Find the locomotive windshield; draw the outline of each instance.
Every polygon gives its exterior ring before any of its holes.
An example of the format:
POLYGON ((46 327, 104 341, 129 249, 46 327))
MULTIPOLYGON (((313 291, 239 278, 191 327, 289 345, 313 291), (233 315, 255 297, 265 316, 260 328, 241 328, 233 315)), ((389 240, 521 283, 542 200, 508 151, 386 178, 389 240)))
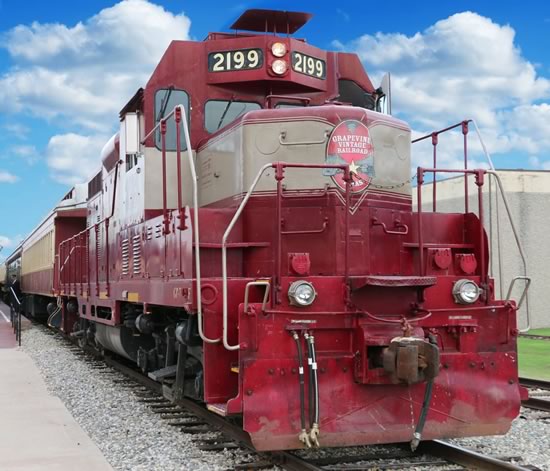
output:
POLYGON ((261 106, 255 102, 230 101, 218 100, 209 100, 205 106, 205 128, 209 133, 213 133, 229 124, 242 115, 250 111, 261 109, 261 106))
POLYGON ((345 103, 349 103, 353 106, 361 107, 370 110, 374 110, 375 99, 374 99, 373 95, 364 90, 356 83, 350 80, 340 79, 339 82, 339 95, 338 100, 345 103))
MULTIPOLYGON (((157 124, 168 113, 169 113, 178 105, 183 105, 188 116, 189 112, 189 95, 184 91, 171 88, 157 90, 155 94, 155 115, 157 124)), ((176 132, 174 120, 167 120, 166 139, 166 151, 176 151, 176 132)), ((155 143, 157 148, 161 149, 161 139, 160 130, 157 130, 155 137, 155 143)), ((182 132, 180 140, 181 140, 181 149, 184 150, 187 148, 184 135, 182 132)))

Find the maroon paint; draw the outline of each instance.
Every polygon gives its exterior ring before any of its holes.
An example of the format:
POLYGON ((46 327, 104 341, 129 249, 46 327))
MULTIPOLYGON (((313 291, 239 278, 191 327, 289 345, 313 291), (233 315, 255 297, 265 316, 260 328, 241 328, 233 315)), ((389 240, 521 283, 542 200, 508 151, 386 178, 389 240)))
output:
MULTIPOLYGON (((419 214, 413 213, 410 197, 370 188, 354 213, 348 211, 361 197, 334 188, 290 195, 282 185, 284 163, 276 163, 277 191, 258 192, 252 197, 228 242, 228 266, 229 344, 240 343, 242 350, 227 352, 221 344, 204 344, 205 402, 225 405, 230 414, 243 414, 244 426, 259 449, 300 448, 296 351, 289 330, 307 330, 315 335, 320 375, 321 444, 330 446, 410 440, 422 404, 424 385, 393 385, 372 355, 402 333, 402 318, 406 318, 417 336, 436 335, 441 349, 441 374, 436 378, 433 399, 423 437, 428 438, 505 433, 519 409, 516 344, 516 304, 495 299, 493 281, 487 276, 487 238, 482 225, 483 211, 475 214, 422 213, 420 202, 424 174, 437 169, 418 169, 419 214), (294 253, 308 259, 309 280, 319 293, 314 305, 300 309, 290 305, 286 293, 297 277, 291 261, 294 253), (487 298, 467 307, 455 304, 452 294, 453 283, 466 276, 487 288, 487 298), (248 311, 244 311, 245 284, 259 278, 272 278, 275 289, 264 312, 261 308, 262 288, 252 287, 248 311), (436 258, 437 250, 445 251, 446 264, 436 258), (238 364, 238 375, 230 370, 238 364)), ((315 120, 334 126, 344 120, 380 121, 408 131, 408 125, 395 119, 356 108, 332 105, 252 111, 211 136, 204 129, 204 103, 209 99, 251 100, 272 106, 285 99, 276 95, 292 94, 317 106, 338 96, 337 78, 351 79, 373 92, 372 85, 355 54, 325 52, 291 37, 211 34, 206 42, 173 41, 145 88, 143 106, 146 133, 154 128, 154 92, 170 86, 189 92, 191 109, 190 126, 192 147, 199 150, 240 126, 263 120, 315 120), (283 77, 270 76, 268 51, 274 39, 283 41, 292 49, 326 60, 327 76, 325 81, 290 71, 283 77), (208 52, 259 47, 265 51, 265 68, 206 74, 208 52)), ((59 245, 60 258, 81 267, 68 278, 60 275, 59 292, 76 297, 80 305, 111 307, 111 319, 98 319, 87 309, 85 319, 112 325, 121 323, 120 306, 127 301, 127 292, 138 293, 140 304, 196 309, 192 230, 193 214, 182 206, 178 195, 178 208, 168 208, 164 195, 162 211, 145 212, 142 222, 132 225, 123 220, 104 248, 99 245, 100 227, 109 228, 109 217, 82 232, 72 232, 73 241, 87 239, 85 246, 70 253, 71 240, 59 245), (131 241, 138 235, 143 269, 139 275, 123 274, 121 246, 123 240, 131 241), (101 267, 100 250, 113 258, 101 267)), ((210 339, 222 336, 221 238, 236 209, 236 200, 229 198, 200 209, 202 289, 205 332, 210 339)), ((475 175, 480 196, 484 170, 466 170, 461 172, 475 175)), ((166 188, 165 155, 163 151, 163 192, 166 188)), ((155 146, 152 136, 146 146, 155 146)))

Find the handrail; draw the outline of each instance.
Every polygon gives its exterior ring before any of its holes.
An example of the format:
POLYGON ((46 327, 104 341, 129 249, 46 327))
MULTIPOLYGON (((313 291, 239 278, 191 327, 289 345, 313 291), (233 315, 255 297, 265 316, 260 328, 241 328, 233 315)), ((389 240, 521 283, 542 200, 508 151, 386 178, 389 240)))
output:
POLYGON ((510 284, 506 297, 506 301, 510 300, 513 288, 517 280, 524 280, 525 282, 524 289, 519 301, 518 300, 517 309, 519 310, 526 296, 531 283, 531 278, 527 276, 521 276, 521 275, 513 278, 510 284))
POLYGON ((186 114, 183 105, 177 105, 170 115, 175 114, 178 107, 181 114, 181 121, 183 125, 184 136, 186 141, 187 151, 193 189, 193 206, 194 214, 193 227, 195 243, 195 274, 197 289, 197 293, 196 297, 199 335, 204 342, 209 343, 218 343, 221 339, 211 339, 205 335, 202 323, 202 300, 201 277, 200 254, 199 214, 198 203, 198 179, 194 162, 186 114))
MULTIPOLYGON (((508 201, 505 194, 500 176, 493 170, 488 170, 486 173, 493 176, 496 180, 499 191, 503 201, 516 244, 521 258, 524 271, 523 279, 530 279, 527 274, 527 263, 525 254, 516 228, 514 223, 508 201)), ((524 294, 520 301, 522 301, 525 296, 526 306, 527 327, 518 330, 522 333, 526 333, 531 328, 528 298, 528 291, 530 280, 527 284, 524 294)))
MULTIPOLYGON (((89 294, 91 281, 89 272, 90 264, 89 250, 90 252, 89 236, 90 232, 94 229, 96 238, 96 295, 99 295, 99 266, 98 239, 101 224, 105 225, 105 235, 106 281, 107 296, 110 292, 110 278, 109 274, 110 268, 109 224, 115 213, 119 170, 122 161, 119 159, 116 164, 114 176, 113 193, 110 206, 111 207, 110 214, 98 222, 92 225, 59 243, 59 252, 56 256, 59 266, 57 273, 58 288, 65 287, 68 283, 69 293, 71 290, 71 280, 70 265, 73 252, 86 248, 86 257, 88 293, 89 294), (62 282, 62 274, 68 262, 69 266, 69 282, 62 282), (70 251, 63 261, 62 257, 65 254, 63 249, 67 243, 70 251), (86 243, 84 246, 82 239, 85 234, 86 238, 86 243)), ((76 260, 73 275, 74 290, 76 294, 77 274, 78 271, 80 276, 81 294, 84 275, 82 268, 82 252, 79 265, 80 271, 77 270, 76 260)))
POLYGON ((466 179, 469 174, 475 175, 478 188, 478 216, 480 223, 480 238, 479 242, 480 260, 480 277, 482 285, 487 283, 487 277, 485 267, 485 248, 483 212, 483 198, 482 189, 484 182, 484 175, 490 171, 482 169, 449 169, 427 168, 417 167, 417 201, 418 233, 419 255, 420 274, 422 277, 425 273, 425 269, 424 250, 422 221, 423 223, 422 194, 422 186, 424 182, 424 173, 434 173, 434 181, 436 173, 463 173, 466 179))
MULTIPOLYGON (((279 162, 275 162, 266 164, 260 168, 250 187, 242 200, 222 237, 222 293, 223 315, 223 328, 222 337, 224 347, 228 350, 236 350, 240 349, 240 344, 234 345, 230 345, 228 341, 228 303, 227 296, 228 292, 227 285, 227 239, 249 200, 261 177, 268 168, 273 168, 276 170, 275 177, 277 181, 278 195, 280 194, 281 182, 284 177, 283 172, 283 168, 331 168, 343 170, 345 174, 343 178, 346 183, 346 232, 345 275, 347 281, 348 275, 349 241, 349 212, 351 176, 348 165, 306 164, 279 162)), ((278 233, 281 234, 280 225, 280 218, 279 197, 278 200, 278 216, 276 224, 278 225, 278 233)), ((279 270, 277 270, 275 288, 277 289, 279 281, 279 270)), ((277 262, 280 263, 281 257, 277 255, 277 262)), ((279 241, 277 245, 280 251, 281 242, 279 241)))
MULTIPOLYGON (((465 207, 465 211, 468 212, 468 173, 476 173, 468 170, 467 161, 467 144, 468 124, 473 124, 484 154, 488 162, 490 169, 484 172, 489 176, 489 183, 494 179, 496 180, 499 194, 502 198, 522 262, 524 274, 520 277, 513 278, 511 285, 513 286, 515 280, 518 279, 530 280, 527 274, 527 263, 524 251, 516 228, 513 221, 510 209, 501 180, 495 169, 494 164, 483 139, 477 123, 474 119, 465 119, 465 120, 437 131, 425 135, 413 140, 412 143, 420 142, 431 137, 434 148, 434 165, 432 170, 436 170, 443 173, 450 172, 441 169, 437 169, 436 151, 436 147, 438 143, 438 136, 443 133, 462 126, 462 133, 464 136, 464 153, 465 207)), ((518 305, 518 310, 525 299, 526 310, 527 326, 519 331, 523 333, 530 329, 530 321, 529 298, 528 292, 530 281, 527 281, 525 289, 518 305)), ((434 171, 433 194, 433 210, 436 211, 436 180, 434 171)), ((499 278, 502 291, 502 261, 499 256, 499 278)), ((500 249, 500 229, 497 227, 497 237, 499 241, 499 251, 500 249)), ((493 258, 492 243, 492 236, 490 240, 491 248, 491 259, 493 258)), ((423 255, 421 252, 420 256, 421 268, 423 265, 423 255)), ((420 212, 422 212, 420 205, 421 197, 418 204, 420 212)), ((497 210, 497 224, 498 226, 498 208, 497 210)), ((419 244, 421 241, 421 235, 419 235, 419 244)), ((477 198, 481 198, 480 192, 477 198)), ((492 198, 490 192, 488 197, 492 198)), ((420 187, 423 182, 419 182, 420 187)), ((496 201, 498 205, 498 195, 496 201)), ((482 219, 482 213, 479 218, 482 219)))
POLYGON ((16 335, 16 340, 21 347, 21 308, 22 304, 14 290, 12 286, 9 287, 13 296, 13 299, 17 302, 18 306, 17 313, 17 319, 14 319, 13 310, 14 312, 13 306, 10 305, 10 316, 14 331, 16 335))
POLYGON ((271 284, 269 280, 258 280, 247 283, 245 288, 244 309, 245 314, 248 310, 249 302, 249 290, 251 286, 261 286, 265 287, 263 300, 262 303, 262 311, 265 311, 269 295, 270 287, 271 284))
MULTIPOLYGON (((226 241, 234 226, 239 218, 251 195, 263 174, 267 169, 272 167, 271 162, 261 167, 253 182, 239 206, 222 237, 222 290, 223 318, 223 326, 222 337, 224 347, 228 350, 238 350, 241 345, 230 345, 228 342, 228 331, 227 327, 228 319, 227 280, 227 250, 226 241)), ((196 243, 196 247, 198 247, 199 243, 196 243)))
MULTIPOLYGON (((195 243, 195 274, 197 290, 196 297, 199 335, 204 342, 209 343, 217 343, 222 339, 211 339, 205 335, 203 328, 202 309, 202 299, 200 257, 199 211, 198 208, 198 187, 197 183, 198 179, 192 153, 192 149, 187 119, 184 106, 180 104, 175 106, 173 110, 161 119, 142 140, 140 144, 145 144, 147 140, 159 127, 164 126, 168 119, 174 116, 176 121, 176 128, 179 129, 178 120, 181 117, 186 145, 193 189, 193 209, 194 215, 193 228, 195 243)), ((183 213, 182 206, 177 208, 180 216, 180 228, 183 228, 183 213)), ((178 183, 181 181, 180 168, 178 168, 178 183)), ((178 198, 178 206, 180 206, 180 201, 178 198)), ((165 181, 164 187, 167 187, 165 181)), ((177 147, 179 147, 179 138, 178 143, 177 147)))
POLYGON ((14 298, 17 302, 20 307, 22 304, 14 290, 12 286, 10 286, 10 289, 14 297, 14 298))

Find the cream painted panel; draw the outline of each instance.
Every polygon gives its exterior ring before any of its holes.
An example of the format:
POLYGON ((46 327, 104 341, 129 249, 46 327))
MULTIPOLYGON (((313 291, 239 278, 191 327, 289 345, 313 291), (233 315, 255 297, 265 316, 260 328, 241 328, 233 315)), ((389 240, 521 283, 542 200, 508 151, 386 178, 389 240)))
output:
MULTIPOLYGON (((201 204, 205 205, 246 192, 262 166, 268 163, 279 161, 298 163, 323 164, 325 160, 327 141, 333 126, 325 122, 311 121, 288 121, 277 123, 272 122, 248 124, 228 132, 199 153, 198 164, 200 171, 201 204)), ((410 179, 411 175, 410 160, 410 132, 383 124, 375 124, 370 128, 375 150, 375 175, 372 188, 403 185, 390 190, 406 195, 411 194, 410 179)), ((309 189, 322 188, 326 185, 335 187, 331 178, 323 176, 322 171, 317 169, 287 169, 284 182, 286 189, 309 189)), ((267 170, 257 187, 258 191, 275 190, 274 170, 267 170)))
MULTIPOLYGON (((163 209, 162 153, 156 148, 145 148, 145 153, 141 165, 144 175, 144 199, 145 209, 163 209)), ((167 164, 167 204, 168 208, 177 208, 177 164, 175 152, 167 152, 166 156, 167 164)), ((192 205, 192 180, 189 167, 187 152, 181 152, 181 159, 182 171, 183 205, 192 205)))

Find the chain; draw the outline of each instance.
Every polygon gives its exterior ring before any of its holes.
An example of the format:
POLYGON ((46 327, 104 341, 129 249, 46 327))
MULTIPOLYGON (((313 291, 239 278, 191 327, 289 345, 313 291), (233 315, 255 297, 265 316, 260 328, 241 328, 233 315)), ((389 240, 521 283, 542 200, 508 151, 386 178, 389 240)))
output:
POLYGON ((398 189, 403 187, 408 184, 412 183, 412 181, 416 179, 417 175, 415 173, 412 177, 405 181, 397 184, 389 185, 379 185, 372 183, 368 187, 379 189, 391 190, 392 189, 398 189))

